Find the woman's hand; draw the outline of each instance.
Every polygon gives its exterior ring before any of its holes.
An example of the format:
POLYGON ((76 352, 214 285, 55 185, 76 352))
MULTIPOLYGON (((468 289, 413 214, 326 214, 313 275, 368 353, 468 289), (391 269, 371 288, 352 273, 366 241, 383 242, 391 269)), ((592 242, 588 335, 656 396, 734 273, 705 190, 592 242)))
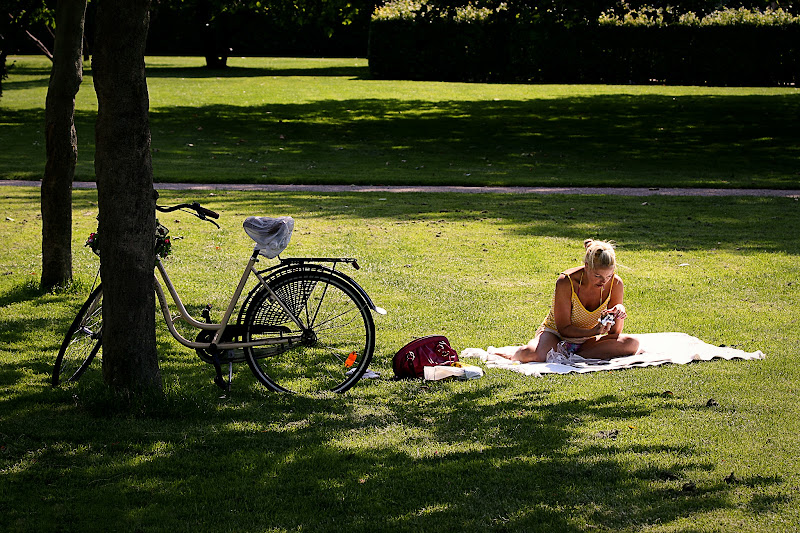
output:
POLYGON ((610 316, 612 314, 607 311, 603 311, 601 314, 601 318, 598 323, 593 329, 593 335, 604 335, 609 333, 614 324, 614 321, 603 320, 606 316, 610 316))
POLYGON ((595 335, 601 335, 608 334, 615 325, 617 321, 622 320, 627 317, 626 311, 624 305, 620 303, 607 310, 602 311, 600 320, 593 330, 595 335), (611 320, 607 320, 610 316, 611 320))
POLYGON ((616 320, 624 319, 628 317, 627 316, 626 310, 624 305, 620 303, 607 310, 607 314, 610 314, 614 316, 616 320))

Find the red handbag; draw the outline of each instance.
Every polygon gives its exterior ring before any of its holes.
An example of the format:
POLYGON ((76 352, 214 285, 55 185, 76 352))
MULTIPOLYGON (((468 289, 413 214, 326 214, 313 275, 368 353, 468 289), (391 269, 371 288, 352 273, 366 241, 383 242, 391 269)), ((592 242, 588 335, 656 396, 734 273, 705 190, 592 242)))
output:
POLYGON ((415 378, 422 378, 424 374, 424 368, 428 366, 451 365, 458 361, 458 354, 450 345, 448 339, 441 335, 432 335, 417 339, 407 344, 396 353, 393 359, 393 368, 396 379, 415 378))

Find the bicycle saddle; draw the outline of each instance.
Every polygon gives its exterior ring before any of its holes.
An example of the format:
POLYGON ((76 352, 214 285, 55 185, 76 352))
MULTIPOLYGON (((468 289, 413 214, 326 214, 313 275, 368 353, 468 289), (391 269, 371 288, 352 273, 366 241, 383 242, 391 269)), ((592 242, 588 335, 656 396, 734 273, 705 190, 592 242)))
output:
POLYGON ((272 259, 276 257, 288 246, 294 226, 294 221, 292 217, 287 216, 283 216, 275 218, 249 216, 244 220, 243 225, 245 232, 257 243, 256 248, 260 254, 272 259))

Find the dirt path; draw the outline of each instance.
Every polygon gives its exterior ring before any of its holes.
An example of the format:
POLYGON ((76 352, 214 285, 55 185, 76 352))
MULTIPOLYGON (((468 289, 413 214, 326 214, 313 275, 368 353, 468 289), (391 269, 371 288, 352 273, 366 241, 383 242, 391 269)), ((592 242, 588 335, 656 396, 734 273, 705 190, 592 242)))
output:
MULTIPOLYGON (((204 184, 154 183, 156 190, 229 190, 277 192, 367 192, 400 193, 451 192, 460 193, 555 194, 606 195, 637 196, 702 196, 711 197, 734 196, 764 196, 800 198, 800 190, 748 189, 678 188, 621 188, 599 187, 479 187, 457 186, 372 186, 350 185, 288 185, 266 184, 204 184)), ((40 181, 0 180, 0 186, 40 186, 40 181)), ((91 189, 96 187, 95 182, 75 182, 72 186, 76 189, 91 189)))

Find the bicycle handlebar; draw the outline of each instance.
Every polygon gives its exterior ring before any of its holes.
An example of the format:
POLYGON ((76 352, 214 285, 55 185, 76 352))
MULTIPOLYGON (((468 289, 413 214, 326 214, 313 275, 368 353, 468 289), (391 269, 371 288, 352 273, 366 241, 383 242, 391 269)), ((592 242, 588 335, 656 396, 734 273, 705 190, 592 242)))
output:
POLYGON ((204 220, 208 217, 215 219, 219 219, 219 214, 212 210, 202 207, 197 201, 192 203, 185 203, 167 207, 156 205, 156 210, 163 212, 170 212, 182 209, 190 209, 196 212, 198 217, 204 220))
POLYGON ((196 209, 201 215, 209 217, 216 219, 219 219, 219 214, 214 211, 211 210, 203 207, 198 204, 194 203, 196 204, 196 209))

